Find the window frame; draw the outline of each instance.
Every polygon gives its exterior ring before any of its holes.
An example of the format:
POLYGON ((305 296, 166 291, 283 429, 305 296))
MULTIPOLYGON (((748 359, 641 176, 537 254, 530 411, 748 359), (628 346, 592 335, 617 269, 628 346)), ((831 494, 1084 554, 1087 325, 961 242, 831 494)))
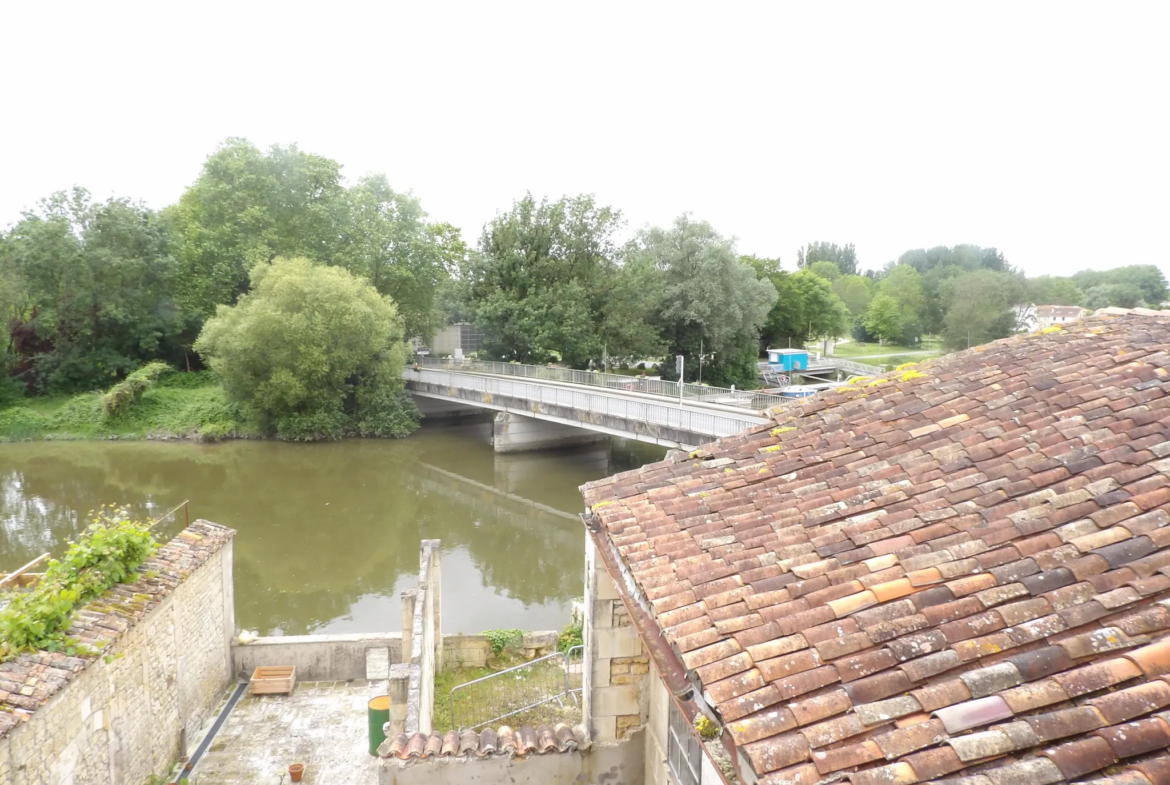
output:
POLYGON ((667 766, 672 778, 677 785, 701 785, 702 777, 702 761, 703 749, 702 744, 678 704, 673 700, 669 700, 667 723, 667 740, 666 748, 667 766))

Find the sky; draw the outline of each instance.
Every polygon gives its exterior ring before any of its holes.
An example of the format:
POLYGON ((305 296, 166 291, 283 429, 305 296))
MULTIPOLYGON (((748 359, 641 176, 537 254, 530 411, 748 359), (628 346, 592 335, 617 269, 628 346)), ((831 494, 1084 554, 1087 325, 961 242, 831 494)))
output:
POLYGON ((631 232, 644 225, 665 225, 685 211, 738 239, 739 251, 777 258, 791 271, 800 245, 817 240, 855 244, 862 267, 877 268, 907 249, 967 243, 996 247, 1031 276, 1152 262, 1170 274, 1164 231, 1170 211, 1170 49, 1165 44, 1170 2, 709 2, 115 3, 84 3, 11 3, 4 11, 5 41, 0 50, 0 227, 9 225, 51 192, 81 184, 99 198, 126 195, 158 209, 175 201, 196 178, 206 157, 228 137, 243 137, 260 146, 291 143, 341 162, 348 179, 384 171, 395 189, 413 191, 433 219, 452 222, 474 243, 486 222, 527 193, 551 197, 587 193, 622 210, 631 232))

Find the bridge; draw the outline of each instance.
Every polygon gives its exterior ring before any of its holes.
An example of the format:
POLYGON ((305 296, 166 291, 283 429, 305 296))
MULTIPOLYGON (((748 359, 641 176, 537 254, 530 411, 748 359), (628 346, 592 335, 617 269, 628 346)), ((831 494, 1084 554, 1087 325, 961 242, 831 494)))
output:
POLYGON ((492 440, 499 453, 553 448, 576 442, 591 441, 611 435, 685 450, 769 422, 763 411, 789 401, 784 397, 728 388, 718 388, 538 366, 470 361, 427 360, 416 369, 406 367, 403 372, 407 390, 418 400, 424 415, 483 409, 498 411, 492 440))

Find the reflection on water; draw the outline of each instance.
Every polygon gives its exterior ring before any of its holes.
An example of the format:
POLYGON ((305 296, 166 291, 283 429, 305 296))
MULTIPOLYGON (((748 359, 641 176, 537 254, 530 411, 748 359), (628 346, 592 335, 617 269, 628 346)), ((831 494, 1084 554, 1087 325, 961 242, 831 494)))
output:
MULTIPOLYGON (((143 517, 155 517, 190 498, 192 514, 238 529, 234 550, 237 619, 240 626, 267 634, 400 630, 399 590, 414 586, 420 539, 441 538, 443 546, 444 629, 449 632, 502 628, 552 629, 567 623, 571 601, 582 594, 584 531, 576 515, 582 507, 577 487, 587 481, 662 458, 662 448, 616 440, 562 453, 496 455, 489 445, 490 423, 428 427, 406 440, 357 440, 314 445, 241 441, 216 445, 140 442, 85 442, 0 445, 0 570, 13 569, 47 550, 57 555, 84 525, 87 512, 103 503, 129 504, 143 517)), ((181 519, 162 530, 171 537, 183 524, 181 519)))

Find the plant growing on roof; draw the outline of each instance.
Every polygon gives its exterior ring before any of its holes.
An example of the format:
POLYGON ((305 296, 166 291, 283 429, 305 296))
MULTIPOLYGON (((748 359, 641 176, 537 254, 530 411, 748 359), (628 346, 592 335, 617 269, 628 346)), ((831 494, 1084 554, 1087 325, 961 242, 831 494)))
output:
POLYGON ((716 738, 720 735, 720 728, 706 716, 699 714, 694 721, 694 726, 701 739, 705 741, 709 741, 716 738))
POLYGON ((126 509, 103 505, 101 509, 90 514, 90 523, 77 542, 72 544, 61 559, 51 561, 42 580, 31 590, 18 594, 0 613, 0 663, 14 658, 23 651, 42 650, 86 655, 95 653, 66 636, 75 608, 103 594, 112 585, 129 580, 136 570, 155 550, 156 544, 145 523, 132 522, 126 509))

